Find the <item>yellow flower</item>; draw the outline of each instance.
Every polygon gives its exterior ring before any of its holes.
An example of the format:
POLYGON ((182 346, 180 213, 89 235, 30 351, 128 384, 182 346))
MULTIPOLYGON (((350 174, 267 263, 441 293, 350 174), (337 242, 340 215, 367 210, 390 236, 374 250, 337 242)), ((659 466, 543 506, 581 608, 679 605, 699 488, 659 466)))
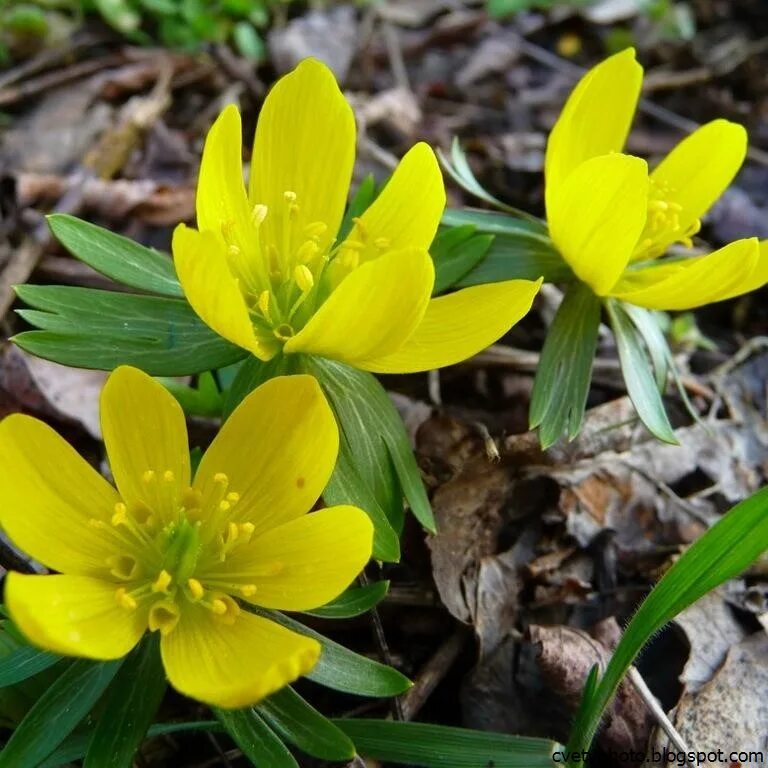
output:
POLYGON ((701 225, 700 219, 730 184, 745 158, 748 139, 743 126, 721 119, 711 121, 680 142, 650 174, 643 159, 621 154, 639 98, 643 71, 630 48, 590 69, 572 92, 548 140, 545 168, 547 216, 552 239, 577 276, 601 296, 610 296, 651 309, 682 310, 737 296, 760 287, 768 281, 768 243, 760 243, 754 238, 739 240, 705 256, 653 262, 675 243, 689 248, 701 225))
POLYGON ((174 233, 173 250, 176 269, 187 299, 198 315, 216 332, 266 362, 280 352, 316 354, 375 372, 412 372, 460 362, 494 342, 527 312, 540 283, 518 280, 470 288, 431 301, 435 272, 428 251, 445 207, 444 184, 434 153, 425 143, 418 143, 405 155, 377 200, 358 218, 345 240, 337 241, 353 169, 356 131, 353 114, 328 67, 310 58, 278 82, 270 92, 259 115, 247 194, 243 183, 240 116, 235 106, 226 107, 210 130, 204 147, 197 196, 197 231, 181 224, 174 233))
POLYGON ((101 397, 102 428, 116 490, 45 423, 24 415, 10 415, 0 425, 0 523, 16 545, 61 575, 7 575, 5 599, 10 616, 33 644, 57 653, 103 660, 121 658, 135 646, 147 629, 160 632, 161 656, 170 682, 182 693, 213 705, 230 708, 249 705, 308 672, 319 658, 319 643, 241 608, 240 601, 271 609, 306 610, 322 605, 337 596, 369 560, 372 546, 372 524, 360 509, 340 505, 307 514, 332 472, 338 448, 338 432, 330 409, 312 376, 274 378, 252 392, 229 418, 205 454, 192 480, 184 414, 176 401, 162 386, 135 368, 120 367, 109 377, 101 397))

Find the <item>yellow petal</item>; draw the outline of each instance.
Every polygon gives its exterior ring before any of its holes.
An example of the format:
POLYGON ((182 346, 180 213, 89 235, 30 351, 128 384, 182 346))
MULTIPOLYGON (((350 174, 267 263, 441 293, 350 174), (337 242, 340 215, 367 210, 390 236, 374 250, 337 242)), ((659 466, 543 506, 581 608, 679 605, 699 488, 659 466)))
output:
MULTIPOLYGON (((685 259, 668 265, 653 266, 627 273, 611 294, 624 301, 651 309, 666 310, 685 310, 735 296, 753 289, 755 272, 759 262, 758 240, 753 238, 736 241, 706 256, 685 259)), ((765 271, 765 265, 760 262, 760 269, 765 271)))
POLYGON ((316 380, 311 376, 299 375, 270 379, 246 397, 225 423, 201 460, 195 479, 195 486, 206 500, 222 493, 215 477, 220 472, 228 477, 228 491, 239 494, 239 500, 232 509, 232 520, 252 522, 255 526, 255 535, 305 514, 321 494, 332 472, 338 451, 338 429, 332 412, 316 380))
POLYGON ((379 196, 358 220, 347 238, 347 242, 352 242, 362 262, 379 256, 384 252, 408 248, 428 250, 437 230, 446 202, 445 187, 437 159, 432 149, 426 143, 418 143, 404 156, 379 196))
POLYGON ((203 584, 207 578, 256 586, 255 593, 244 598, 261 607, 293 611, 307 610, 321 606, 338 596, 361 571, 370 558, 372 550, 373 526, 368 516, 360 509, 349 506, 336 506, 308 514, 267 531, 251 542, 233 551, 222 564, 199 576, 203 584))
POLYGON ((128 653, 137 643, 146 629, 146 612, 140 608, 130 611, 117 605, 115 585, 105 581, 78 575, 29 576, 16 573, 8 573, 5 589, 5 603, 12 619, 31 643, 43 649, 62 654, 102 660, 118 659, 128 653))
POLYGON ((0 423, 0 522, 6 533, 18 547, 50 568, 75 574, 92 575, 105 573, 106 558, 115 553, 112 541, 89 522, 93 518, 108 521, 119 498, 115 490, 49 426, 34 418, 16 414, 8 417, 0 423))
POLYGON ((242 134, 240 115, 236 106, 230 104, 221 113, 208 133, 203 151, 196 197, 197 221, 199 230, 209 230, 220 234, 224 225, 238 245, 245 240, 253 228, 250 222, 250 209, 246 193, 242 165, 242 134))
POLYGON ((282 226, 286 219, 285 191, 295 193, 297 206, 289 236, 291 251, 300 245, 297 239, 309 224, 323 222, 328 227, 317 241, 323 250, 335 237, 342 219, 353 168, 356 130, 353 112, 341 92, 330 69, 317 60, 307 59, 299 64, 292 72, 280 79, 267 96, 259 116, 254 144, 249 196, 251 205, 265 203, 269 211, 262 225, 263 242, 282 248, 284 242, 282 226))
POLYGON ((270 359, 276 351, 259 342, 249 315, 248 308, 235 278, 231 273, 224 250, 224 241, 209 231, 200 232, 180 224, 174 231, 172 245, 175 268, 187 300, 199 317, 218 334, 234 344, 244 348, 264 361, 270 359))
POLYGON ((241 708, 255 703, 309 672, 318 660, 321 648, 318 642, 284 628, 272 621, 241 611, 232 624, 222 623, 210 610, 189 604, 185 608, 175 629, 161 638, 161 653, 167 675, 172 685, 181 693, 208 704, 224 708, 241 708))
POLYGON ((646 164, 642 159, 620 154, 612 154, 588 160, 576 169, 556 191, 548 205, 548 220, 551 236, 561 254, 579 278, 590 286, 599 295, 606 295, 617 281, 627 265, 645 223, 647 208, 648 181, 646 164))
POLYGON ((143 503, 156 512, 170 516, 176 512, 174 504, 191 481, 189 450, 185 418, 182 408, 166 388, 138 369, 122 365, 110 375, 102 391, 101 400, 101 422, 105 445, 112 473, 123 500, 128 504, 143 503))
POLYGON ((542 281, 513 280, 504 282, 469 287, 452 294, 432 299, 421 323, 403 346, 393 353, 358 363, 358 367, 380 373, 409 373, 438 368, 463 361, 494 343, 528 312, 542 281))
POLYGON ((730 184, 744 161, 747 149, 747 134, 743 126, 719 118, 701 127, 680 142, 651 174, 651 178, 655 185, 666 192, 667 199, 681 206, 679 217, 679 229, 684 231, 704 215, 730 184))
POLYGON ((427 252, 409 250, 393 252, 363 264, 346 277, 299 333, 287 341, 284 347, 286 353, 304 352, 334 359, 354 365, 358 362, 395 352, 412 335, 424 316, 434 281, 434 266, 427 252))
POLYGON ((610 57, 587 72, 570 95, 549 137, 546 152, 545 171, 547 206, 549 210, 551 196, 580 164, 593 157, 622 151, 631 125, 642 85, 643 69, 636 61, 634 49, 629 48, 610 57))

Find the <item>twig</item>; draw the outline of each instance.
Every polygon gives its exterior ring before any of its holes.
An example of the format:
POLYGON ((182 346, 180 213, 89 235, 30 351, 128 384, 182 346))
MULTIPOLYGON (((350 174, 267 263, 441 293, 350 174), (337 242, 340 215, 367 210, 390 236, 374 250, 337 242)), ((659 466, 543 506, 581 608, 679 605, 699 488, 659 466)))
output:
POLYGON ((404 60, 401 46, 397 31, 389 21, 382 19, 381 24, 383 34, 388 54, 391 69, 397 86, 402 89, 412 92, 412 90, 404 60))
POLYGON ((634 686, 678 752, 682 752, 686 754, 686 764, 692 768, 695 768, 695 763, 687 759, 687 755, 690 751, 685 742, 668 717, 636 668, 630 667, 628 676, 634 686))
POLYGON ((411 720, 419 712, 438 685, 448 673, 464 647, 467 639, 467 633, 462 627, 447 639, 421 669, 412 687, 399 700, 401 704, 403 720, 411 720))
POLYGON ((428 386, 428 392, 430 400, 434 405, 438 406, 442 405, 441 384, 439 370, 436 369, 428 371, 428 378, 427 382, 428 386))
POLYGON ((14 286, 26 282, 34 270, 43 253, 44 245, 27 238, 18 248, 13 250, 7 263, 0 274, 0 319, 5 317, 15 299, 14 286))

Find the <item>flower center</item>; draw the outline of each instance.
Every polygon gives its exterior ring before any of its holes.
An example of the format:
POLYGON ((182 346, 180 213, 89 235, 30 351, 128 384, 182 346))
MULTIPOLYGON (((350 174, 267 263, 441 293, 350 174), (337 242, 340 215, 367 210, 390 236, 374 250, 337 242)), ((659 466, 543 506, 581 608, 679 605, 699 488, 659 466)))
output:
POLYGON ((198 489, 179 487, 171 470, 159 473, 148 469, 142 476, 143 500, 129 504, 118 502, 109 521, 92 519, 91 524, 103 530, 113 541, 115 553, 106 560, 106 578, 115 583, 115 597, 117 604, 127 611, 144 611, 149 630, 168 634, 175 629, 184 611, 194 605, 208 610, 217 621, 233 623, 241 610, 234 597, 251 597, 258 588, 248 580, 252 575, 267 576, 281 571, 279 563, 262 564, 249 569, 248 574, 233 572, 228 562, 235 551, 249 542, 255 529, 254 523, 232 519, 241 495, 231 490, 228 475, 218 472, 213 478, 213 488, 204 499, 198 489))
POLYGON ((647 221, 632 261, 655 258, 663 253, 671 243, 680 243, 689 249, 693 246, 692 239, 701 229, 701 222, 698 218, 688 224, 681 224, 681 215, 684 211, 683 207, 674 200, 676 191, 667 183, 650 178, 650 182, 647 221))

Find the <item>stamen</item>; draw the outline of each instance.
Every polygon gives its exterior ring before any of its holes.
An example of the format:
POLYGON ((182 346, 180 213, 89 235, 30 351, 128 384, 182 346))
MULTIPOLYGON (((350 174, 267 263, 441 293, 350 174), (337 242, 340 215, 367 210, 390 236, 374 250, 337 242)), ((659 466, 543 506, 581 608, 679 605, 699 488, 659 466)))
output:
POLYGON ((107 565, 110 566, 110 573, 117 578, 123 580, 127 581, 136 579, 139 575, 140 571, 140 567, 136 559, 130 555, 117 555, 107 558, 107 565))
POLYGON ((325 234, 328 228, 327 224, 321 221, 317 221, 309 224, 304 228, 304 234, 307 238, 312 239, 318 238, 325 234))
POLYGON ((266 217, 268 213, 268 207, 264 204, 256 204, 253 208, 251 214, 251 220, 254 225, 258 227, 262 224, 266 217))
POLYGON ((125 587, 121 587, 116 590, 115 596, 117 604, 122 608, 129 610, 135 610, 137 606, 137 602, 127 591, 125 587))
POLYGON ((374 242, 374 246, 379 250, 385 250, 391 246, 391 239, 384 237, 378 237, 374 242))
POLYGON ((261 313, 266 320, 271 324, 272 321, 269 309, 270 299, 270 293, 267 289, 261 292, 258 301, 258 307, 261 313))
POLYGON ((312 273, 306 265, 302 263, 296 266, 294 270, 294 278, 303 295, 311 291, 314 285, 314 278, 312 273))
POLYGON ((290 204, 295 203, 297 199, 297 196, 295 192, 288 190, 290 191, 284 191, 283 196, 285 201, 290 204))
POLYGON ((175 478, 175 474, 172 470, 168 469, 163 474, 163 480, 168 483, 174 482, 175 478))
POLYGON ((187 586, 192 596, 193 600, 199 600, 203 597, 204 593, 204 589, 200 581, 194 578, 190 578, 187 582, 187 586))
POLYGON ((167 594, 169 592, 168 588, 172 581, 172 576, 164 569, 160 571, 160 572, 156 580, 152 585, 152 592, 161 592, 167 594))
POLYGON ((155 478, 155 474, 154 470, 148 469, 143 473, 142 478, 143 482, 148 485, 153 482, 155 478))
POLYGON ((201 603, 210 609, 213 613, 216 620, 226 624, 233 624, 235 620, 240 613, 240 608, 234 600, 229 595, 222 593, 217 593, 213 598, 209 604, 201 603))
POLYGON ((320 247, 314 240, 310 239, 304 242, 299 248, 296 254, 296 261, 301 265, 305 265, 312 261, 319 252, 320 247))

